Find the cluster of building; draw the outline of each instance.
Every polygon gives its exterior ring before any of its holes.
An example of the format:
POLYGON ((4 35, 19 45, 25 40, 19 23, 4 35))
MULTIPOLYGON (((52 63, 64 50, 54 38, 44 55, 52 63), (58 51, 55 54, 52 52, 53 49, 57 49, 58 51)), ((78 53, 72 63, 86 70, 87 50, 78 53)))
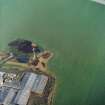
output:
POLYGON ((27 105, 28 102, 31 94, 31 92, 33 92, 39 95, 43 95, 44 92, 48 81, 48 76, 44 75, 45 74, 39 74, 30 72, 26 72, 22 74, 20 79, 18 79, 20 80, 16 79, 16 74, 9 73, 7 74, 4 72, 0 72, 0 105, 27 105), (6 81, 3 79, 7 79, 7 81, 6 81), (5 75, 7 76, 4 76, 5 75))

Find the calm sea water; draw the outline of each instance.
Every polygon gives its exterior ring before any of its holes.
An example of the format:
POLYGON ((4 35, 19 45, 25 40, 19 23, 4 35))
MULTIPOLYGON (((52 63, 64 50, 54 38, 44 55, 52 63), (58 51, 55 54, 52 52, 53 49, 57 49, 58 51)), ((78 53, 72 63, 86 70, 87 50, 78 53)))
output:
POLYGON ((49 49, 54 52, 55 56, 53 60, 50 63, 49 69, 56 74, 57 78, 57 84, 56 95, 54 105, 105 105, 105 6, 99 5, 88 0, 0 0, 0 50, 6 50, 7 44, 8 42, 17 38, 22 38, 29 39, 41 44, 44 47, 49 49))

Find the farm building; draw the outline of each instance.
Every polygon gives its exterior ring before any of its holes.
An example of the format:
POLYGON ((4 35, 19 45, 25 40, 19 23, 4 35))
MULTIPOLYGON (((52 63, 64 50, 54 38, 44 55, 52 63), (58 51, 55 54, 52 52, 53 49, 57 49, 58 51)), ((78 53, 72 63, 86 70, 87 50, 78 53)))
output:
POLYGON ((31 94, 31 92, 38 93, 36 94, 42 95, 44 91, 47 84, 48 78, 48 77, 42 74, 38 74, 30 72, 25 72, 22 76, 22 77, 18 82, 17 84, 20 84, 18 88, 15 88, 14 83, 12 84, 13 81, 12 80, 9 84, 7 83, 3 83, 0 87, 0 105, 5 105, 9 104, 12 105, 27 105, 29 98, 31 94), (10 85, 11 84, 13 85, 10 85))

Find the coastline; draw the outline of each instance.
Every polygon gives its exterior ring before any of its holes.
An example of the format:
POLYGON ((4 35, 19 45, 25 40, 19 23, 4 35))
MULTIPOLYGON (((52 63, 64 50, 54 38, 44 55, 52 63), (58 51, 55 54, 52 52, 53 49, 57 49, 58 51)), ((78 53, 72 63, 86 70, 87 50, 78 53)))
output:
MULTIPOLYGON (((28 64, 20 63, 16 61, 13 59, 9 61, 8 61, 4 64, 3 65, 4 70, 5 68, 9 70, 6 70, 10 72, 13 68, 14 70, 14 68, 18 70, 17 72, 26 72, 26 71, 38 73, 43 74, 48 76, 49 80, 49 82, 48 82, 44 93, 43 96, 38 95, 38 100, 39 100, 39 97, 43 97, 41 98, 40 99, 42 100, 46 100, 45 103, 46 101, 45 105, 47 104, 48 105, 53 105, 54 98, 56 91, 55 93, 56 87, 56 75, 55 77, 54 73, 50 72, 47 67, 49 66, 47 65, 48 61, 52 58, 53 55, 53 52, 51 57, 50 55, 50 58, 45 61, 46 65, 46 69, 41 69, 43 70, 39 69, 41 70, 36 70, 36 68, 35 67, 31 65, 31 66, 28 64)), ((35 95, 34 93, 35 97, 37 97, 36 93, 35 95)), ((0 55, 2 55, 1 53, 0 51, 0 55)), ((3 53, 4 56, 6 54, 3 53)), ((29 97, 31 98, 34 96, 30 97, 32 96, 29 97)), ((42 59, 41 59, 42 61, 44 60, 42 59)), ((27 104, 30 105, 32 104, 27 104)), ((36 101, 37 103, 37 100, 36 101)))

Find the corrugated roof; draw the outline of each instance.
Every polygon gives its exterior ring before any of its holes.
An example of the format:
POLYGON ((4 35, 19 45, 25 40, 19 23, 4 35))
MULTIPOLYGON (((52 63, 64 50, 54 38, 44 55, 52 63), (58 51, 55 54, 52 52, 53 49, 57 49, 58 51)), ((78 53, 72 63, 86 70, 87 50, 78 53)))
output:
POLYGON ((35 74, 35 73, 26 72, 23 76, 21 81, 18 83, 20 83, 19 87, 20 86, 18 89, 11 85, 11 87, 9 87, 8 83, 6 87, 6 84, 5 87, 0 88, 0 104, 8 105, 6 104, 8 103, 22 105, 26 105, 28 101, 29 97, 31 93, 31 91, 36 92, 34 93, 42 94, 46 86, 48 79, 48 77, 44 75, 35 74))
POLYGON ((19 104, 19 105, 26 105, 28 101, 32 88, 33 85, 37 75, 33 73, 30 73, 30 74, 26 74, 26 76, 25 75, 23 79, 24 79, 23 83, 25 81, 25 83, 24 83, 24 87, 22 87, 22 90, 20 90, 17 94, 16 98, 15 98, 14 102, 15 104, 19 104), (28 77, 26 78, 26 77, 28 77), (27 79, 27 78, 29 78, 27 79), (26 80, 25 80, 26 79, 26 80))
POLYGON ((48 77, 44 75, 40 75, 35 81, 32 89, 32 92, 34 92, 38 94, 42 95, 46 86, 48 79, 48 77))

